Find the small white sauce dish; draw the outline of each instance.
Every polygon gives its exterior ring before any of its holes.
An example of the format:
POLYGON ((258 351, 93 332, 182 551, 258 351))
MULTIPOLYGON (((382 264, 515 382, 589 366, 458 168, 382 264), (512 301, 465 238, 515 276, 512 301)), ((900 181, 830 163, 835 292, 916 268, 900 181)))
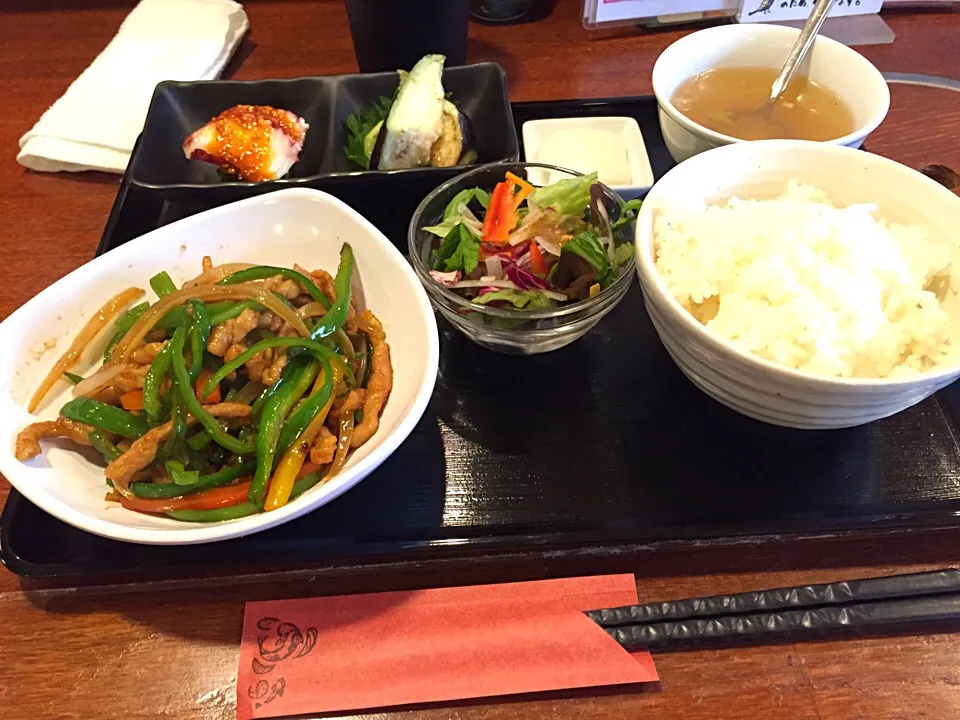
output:
MULTIPOLYGON (((713 131, 686 118, 673 105, 672 98, 679 86, 695 75, 715 68, 743 66, 780 68, 799 35, 799 30, 782 26, 758 24, 734 24, 706 29, 689 35, 670 45, 659 57, 654 66, 652 77, 653 90, 658 102, 661 130, 667 147, 674 160, 680 162, 709 149, 742 141, 737 138, 713 131)), ((824 36, 818 36, 799 72, 838 95, 852 110, 857 127, 855 131, 829 143, 859 148, 869 134, 883 121, 889 109, 890 97, 888 86, 880 71, 860 54, 844 45, 824 36)))
MULTIPOLYGON (((626 201, 640 196, 653 185, 654 179, 645 144, 639 126, 633 117, 595 117, 559 118, 527 121, 522 125, 522 133, 526 162, 542 163, 564 167, 586 174, 600 170, 600 182, 608 186, 626 201), (582 132, 597 131, 616 145, 609 148, 615 154, 624 153, 626 160, 625 173, 630 176, 628 182, 607 182, 602 168, 586 166, 591 164, 582 147, 559 148, 556 141, 567 135, 572 139, 582 132)), ((564 177, 553 178, 550 170, 531 168, 529 180, 536 185, 546 185, 564 177)))

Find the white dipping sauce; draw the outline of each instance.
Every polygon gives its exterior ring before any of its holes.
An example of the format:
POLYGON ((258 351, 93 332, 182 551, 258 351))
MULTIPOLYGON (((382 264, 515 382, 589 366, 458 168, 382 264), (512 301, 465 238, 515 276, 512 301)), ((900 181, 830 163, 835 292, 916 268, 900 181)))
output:
POLYGON ((546 138, 538 154, 538 161, 586 173, 597 171, 601 182, 607 185, 632 185, 632 179, 626 145, 620 134, 612 131, 594 128, 571 128, 557 130, 546 138))

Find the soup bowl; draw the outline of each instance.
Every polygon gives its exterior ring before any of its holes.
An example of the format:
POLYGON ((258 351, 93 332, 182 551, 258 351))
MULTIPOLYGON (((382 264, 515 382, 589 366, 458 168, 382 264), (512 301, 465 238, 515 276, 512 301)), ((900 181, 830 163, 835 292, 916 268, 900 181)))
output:
MULTIPOLYGON (((723 67, 767 67, 779 70, 799 35, 796 29, 771 25, 737 24, 711 28, 688 35, 669 46, 659 57, 653 69, 652 84, 659 107, 659 119, 662 133, 669 152, 676 161, 680 162, 708 149, 744 141, 738 138, 713 131, 687 118, 674 105, 672 99, 677 90, 685 81, 702 72, 723 67)), ((885 117, 890 103, 889 89, 881 73, 862 55, 840 43, 819 35, 798 72, 836 94, 850 109, 854 117, 855 130, 829 143, 858 148, 885 117)))

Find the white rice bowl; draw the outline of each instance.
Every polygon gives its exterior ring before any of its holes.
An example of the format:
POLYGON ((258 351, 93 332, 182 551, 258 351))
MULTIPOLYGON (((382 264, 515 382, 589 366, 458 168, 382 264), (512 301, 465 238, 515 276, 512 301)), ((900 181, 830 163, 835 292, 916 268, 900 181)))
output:
POLYGON ((765 422, 794 428, 827 429, 862 425, 913 406, 960 378, 960 309, 958 248, 960 244, 960 198, 915 170, 872 153, 822 143, 776 140, 733 144, 700 154, 671 169, 648 193, 636 223, 636 258, 645 307, 662 345, 689 380, 712 398, 740 413, 765 422), (827 194, 828 202, 804 186, 813 186, 827 194), (710 229, 709 239, 690 238, 710 229), (715 230, 726 222, 727 234, 715 230))
POLYGON ((958 362, 960 349, 950 338, 950 316, 939 303, 949 290, 953 250, 944 238, 935 238, 922 226, 890 223, 879 217, 877 205, 865 203, 836 207, 822 189, 790 180, 786 191, 776 198, 757 200, 734 198, 712 205, 700 199, 661 209, 654 222, 655 267, 674 298, 711 331, 742 350, 806 373, 847 378, 906 377, 958 362))

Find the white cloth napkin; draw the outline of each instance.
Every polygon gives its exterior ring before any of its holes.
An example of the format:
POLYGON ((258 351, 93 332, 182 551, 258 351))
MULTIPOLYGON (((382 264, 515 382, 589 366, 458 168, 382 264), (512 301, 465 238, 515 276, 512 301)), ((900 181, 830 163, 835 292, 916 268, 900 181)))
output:
POLYGON ((22 166, 39 171, 71 171, 98 170, 124 173, 137 137, 143 126, 155 85, 162 80, 200 80, 217 78, 249 26, 242 5, 230 0, 142 0, 124 21, 118 33, 106 48, 43 115, 33 128, 20 139, 17 160, 22 166))

